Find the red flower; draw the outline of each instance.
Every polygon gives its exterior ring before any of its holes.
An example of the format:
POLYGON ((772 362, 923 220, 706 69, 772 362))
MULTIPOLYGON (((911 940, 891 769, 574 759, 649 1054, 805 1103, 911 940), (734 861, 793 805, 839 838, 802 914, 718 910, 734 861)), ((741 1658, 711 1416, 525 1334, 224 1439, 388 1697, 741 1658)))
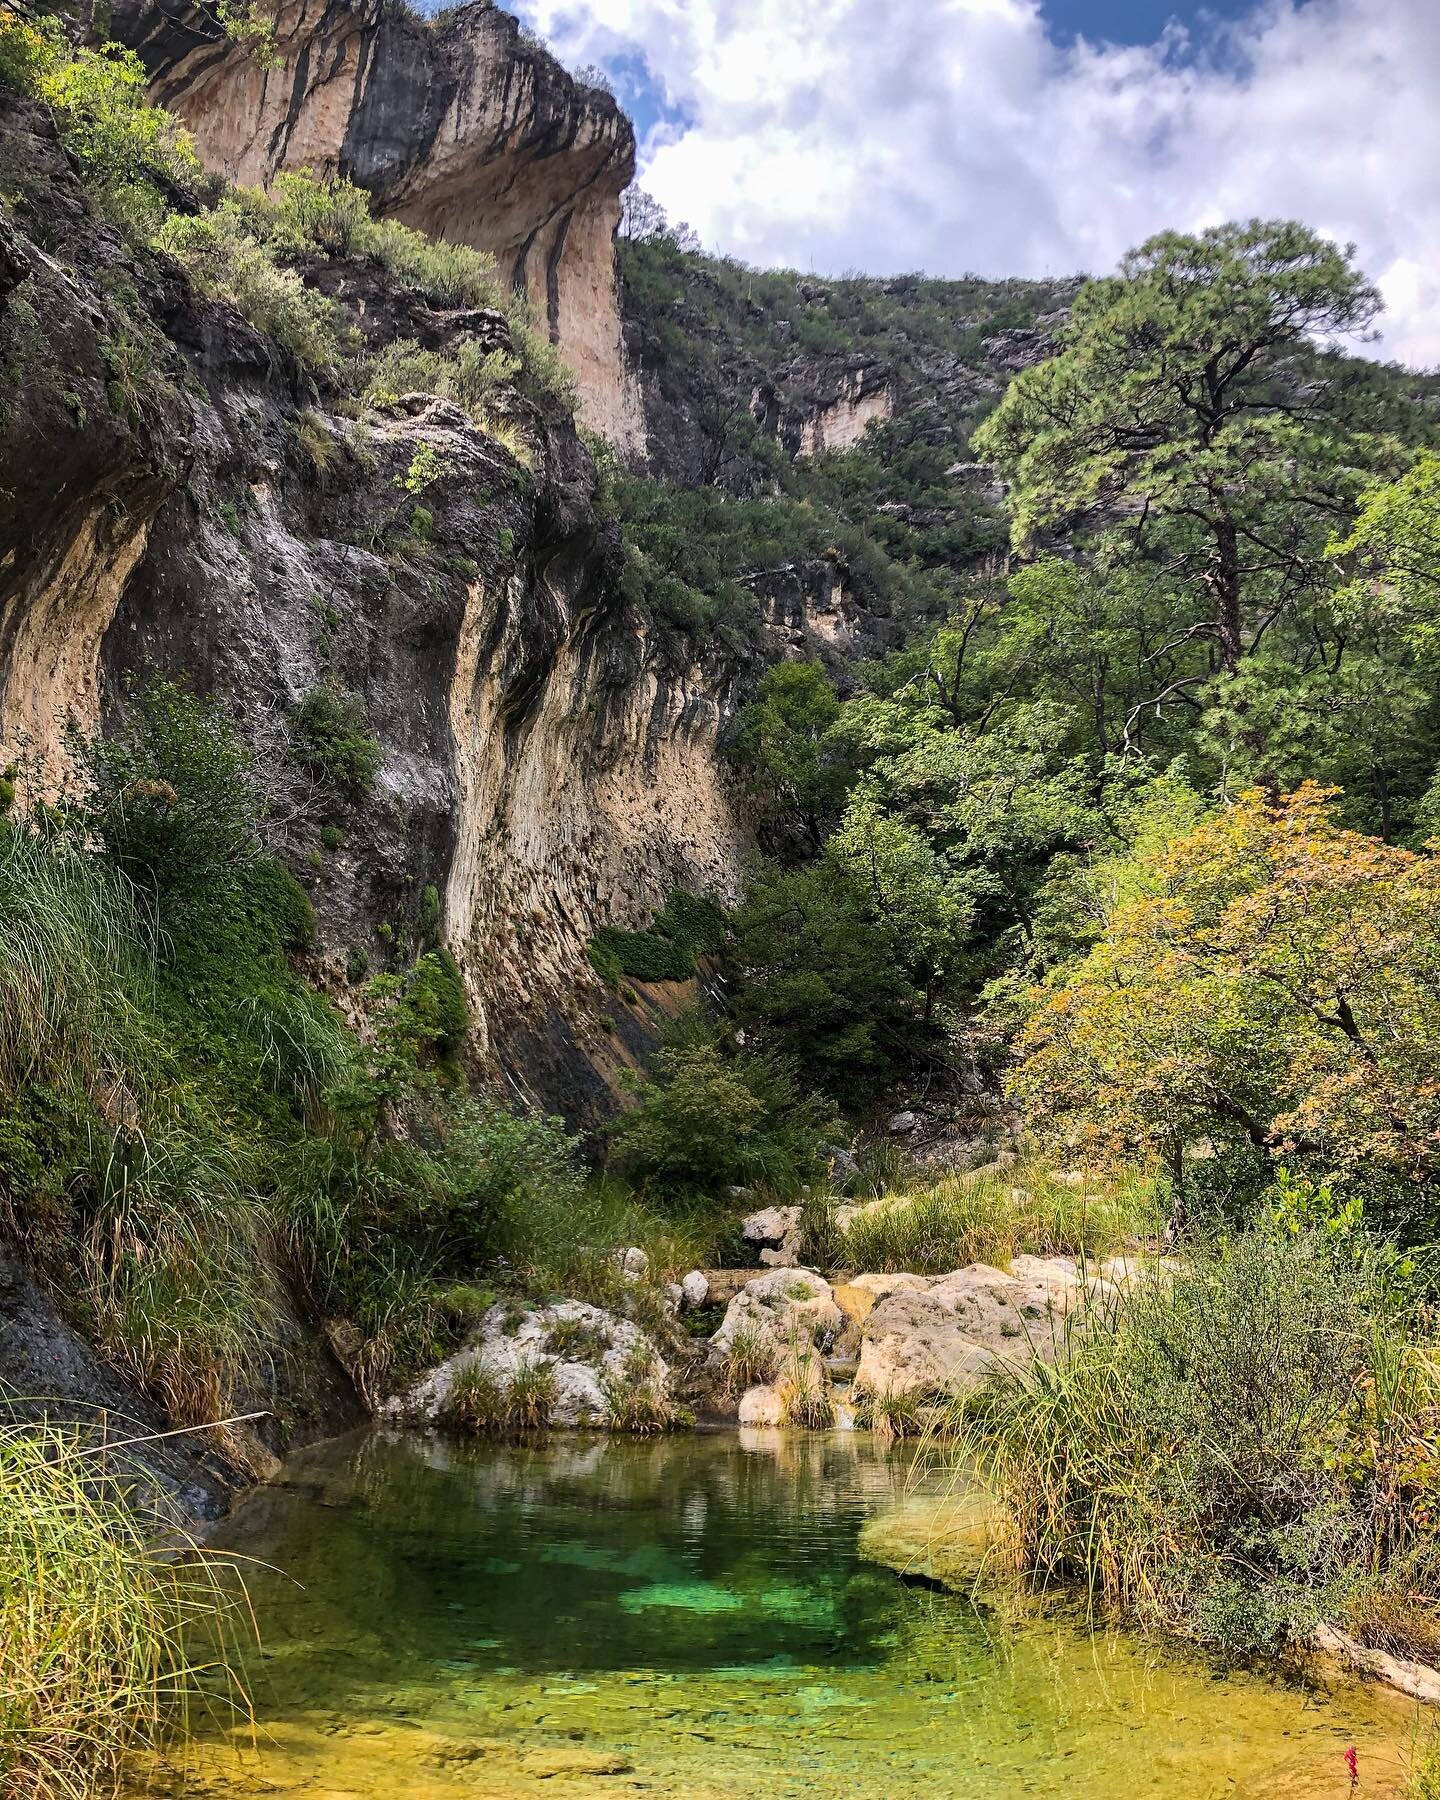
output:
POLYGON ((1358 1754, 1354 1745, 1345 1748, 1344 1759, 1350 1778, 1352 1789, 1358 1784, 1358 1754))

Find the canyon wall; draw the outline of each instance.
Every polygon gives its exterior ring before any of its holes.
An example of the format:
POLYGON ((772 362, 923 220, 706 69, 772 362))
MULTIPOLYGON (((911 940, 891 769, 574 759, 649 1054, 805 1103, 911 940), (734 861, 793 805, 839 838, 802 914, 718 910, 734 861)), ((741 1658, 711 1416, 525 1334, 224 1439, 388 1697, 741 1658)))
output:
POLYGON ((532 312, 577 376, 583 422, 630 456, 643 450, 643 424, 637 391, 624 368, 612 246, 622 193, 634 174, 634 135, 629 121, 607 93, 574 81, 510 16, 482 0, 450 9, 430 21, 384 0, 284 0, 274 15, 277 61, 258 57, 228 39, 209 11, 182 0, 116 0, 105 29, 139 53, 150 75, 153 96, 189 126, 206 167, 238 183, 266 187, 285 169, 344 176, 370 191, 377 211, 440 237, 489 251, 529 296, 532 312))
MULTIPOLYGON (((266 837, 308 889, 320 927, 313 974, 347 1010, 358 1011, 367 974, 405 962, 435 906, 472 1000, 475 1058, 583 1124, 612 1109, 617 1007, 591 970, 585 946, 600 925, 645 926, 673 887, 731 895, 744 842, 718 746, 739 671, 681 634, 661 632, 624 597, 619 529, 599 508, 596 471, 565 407, 516 387, 496 392, 482 423, 446 399, 415 392, 362 408, 350 392, 312 384, 281 349, 230 308, 199 296, 173 262, 128 250, 94 213, 41 107, 0 108, 0 156, 24 178, 14 216, 0 219, 0 344, 10 392, 0 416, 0 741, 48 788, 64 780, 66 727, 95 730, 135 678, 170 672, 219 697, 252 750, 269 800, 266 837), (305 772, 290 749, 296 708, 321 688, 353 696, 383 752, 372 792, 355 796, 305 772), (405 483, 418 453, 428 461, 422 520, 405 483)), ((306 271, 358 329, 449 353, 471 338, 489 350, 507 341, 499 314, 432 307, 364 258, 321 260, 306 271)), ((642 1047, 644 1018, 619 1025, 621 1063, 642 1047)))

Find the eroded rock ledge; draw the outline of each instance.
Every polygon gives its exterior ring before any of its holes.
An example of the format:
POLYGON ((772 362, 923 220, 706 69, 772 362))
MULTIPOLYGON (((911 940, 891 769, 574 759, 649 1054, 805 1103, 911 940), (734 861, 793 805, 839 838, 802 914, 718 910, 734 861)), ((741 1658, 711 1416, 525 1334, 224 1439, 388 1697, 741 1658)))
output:
POLYGON ((206 166, 233 181, 266 187, 285 170, 343 175, 371 192, 378 212, 440 237, 491 252, 529 296, 533 311, 578 377, 584 422, 626 452, 644 447, 638 395, 624 372, 612 247, 621 196, 634 172, 634 129, 609 94, 576 81, 508 15, 483 0, 449 10, 431 22, 382 0, 287 0, 274 16, 280 67, 269 68, 227 38, 211 14, 182 0, 118 0, 104 29, 137 51, 151 75, 153 96, 189 126, 206 166))

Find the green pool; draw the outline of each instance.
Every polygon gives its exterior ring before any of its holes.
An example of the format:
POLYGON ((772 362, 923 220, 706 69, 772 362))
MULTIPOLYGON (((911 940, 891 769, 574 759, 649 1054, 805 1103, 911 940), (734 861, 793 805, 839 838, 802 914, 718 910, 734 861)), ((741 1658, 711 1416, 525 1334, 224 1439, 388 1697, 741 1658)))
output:
MULTIPOLYGON (((1212 1671, 1124 1635, 1090 1635, 1056 1618, 1004 1623, 963 1597, 908 1580, 858 1554, 865 1521, 942 1492, 949 1481, 861 1435, 703 1434, 646 1442, 570 1437, 516 1448, 367 1433, 295 1457, 279 1483, 249 1496, 220 1539, 244 1564, 264 1647, 251 1661, 256 1730, 200 1720, 189 1792, 318 1800, 457 1800, 481 1796, 633 1794, 771 1800, 783 1796, 1068 1796, 1349 1796, 1344 1748, 1358 1747, 1363 1796, 1399 1794, 1415 1725, 1414 1709, 1380 1689, 1345 1685, 1327 1694, 1212 1671)), ((176 1791, 179 1778, 161 1771, 149 1785, 176 1791)))

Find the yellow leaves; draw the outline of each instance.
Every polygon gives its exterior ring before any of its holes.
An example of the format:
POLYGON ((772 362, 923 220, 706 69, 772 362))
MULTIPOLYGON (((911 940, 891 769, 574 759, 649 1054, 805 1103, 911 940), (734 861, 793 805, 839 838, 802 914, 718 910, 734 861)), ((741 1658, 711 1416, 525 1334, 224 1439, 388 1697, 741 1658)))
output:
POLYGON ((1062 1135, 1080 1130, 1151 1149, 1205 1133, 1236 1134, 1353 1169, 1373 1165, 1408 1181, 1431 1170, 1440 1144, 1440 867, 1434 854, 1403 851, 1338 826, 1331 791, 1309 784, 1283 798, 1253 790, 1152 857, 1137 896, 1113 908, 1103 940, 1048 987, 1033 991, 1012 1089, 1040 1130, 1062 1135))

